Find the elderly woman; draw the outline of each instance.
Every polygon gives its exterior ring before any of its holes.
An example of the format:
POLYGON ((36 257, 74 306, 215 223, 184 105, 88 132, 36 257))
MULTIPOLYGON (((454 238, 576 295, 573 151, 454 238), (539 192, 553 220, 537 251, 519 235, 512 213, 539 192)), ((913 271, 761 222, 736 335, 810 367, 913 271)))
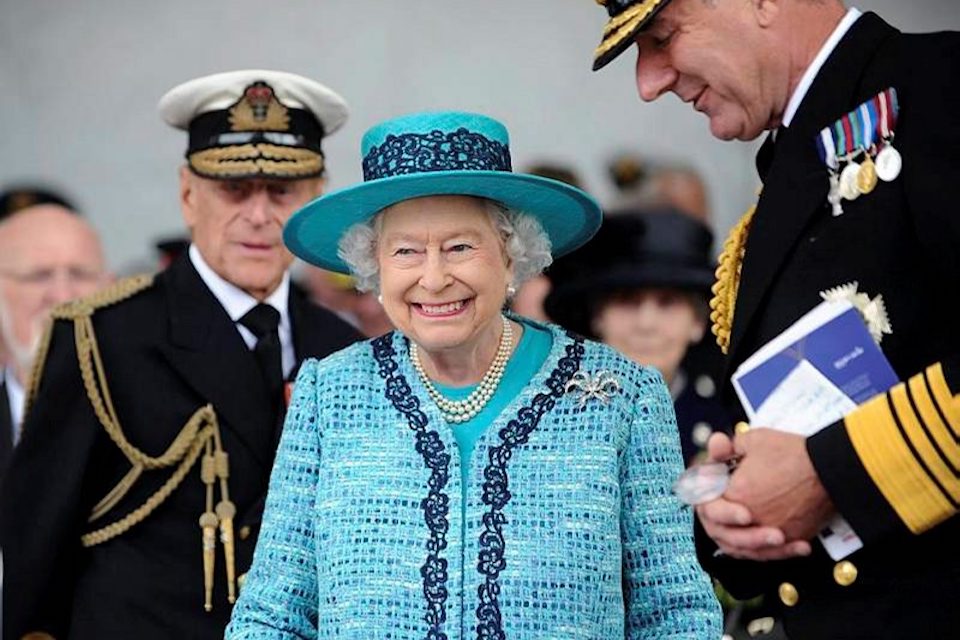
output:
POLYGON ((462 112, 405 116, 374 127, 362 140, 365 182, 313 201, 292 218, 284 233, 289 248, 303 259, 329 270, 353 273, 360 286, 377 290, 397 331, 304 365, 298 377, 272 478, 266 512, 254 562, 227 631, 227 638, 374 638, 450 640, 472 638, 719 638, 719 608, 694 555, 691 516, 670 493, 670 481, 682 470, 670 398, 659 374, 627 361, 611 349, 501 311, 511 291, 559 255, 585 242, 599 226, 599 208, 583 191, 549 179, 511 173, 506 129, 491 118, 462 112))

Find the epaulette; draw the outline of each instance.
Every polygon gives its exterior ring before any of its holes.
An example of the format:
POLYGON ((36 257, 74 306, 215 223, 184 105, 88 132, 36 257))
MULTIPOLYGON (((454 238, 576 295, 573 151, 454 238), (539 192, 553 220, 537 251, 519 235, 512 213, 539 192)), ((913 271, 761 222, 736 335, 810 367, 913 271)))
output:
POLYGON ((38 389, 52 337, 53 321, 59 319, 75 321, 92 315, 95 310, 113 305, 131 297, 152 286, 155 279, 154 274, 142 274, 120 280, 88 296, 61 304, 53 309, 41 340, 28 383, 25 400, 25 412, 31 407, 38 389))
POLYGON ((72 320, 81 317, 90 315, 98 309, 108 307, 134 296, 150 287, 156 278, 153 274, 141 274, 120 280, 86 297, 64 303, 54 308, 51 313, 51 318, 72 320))

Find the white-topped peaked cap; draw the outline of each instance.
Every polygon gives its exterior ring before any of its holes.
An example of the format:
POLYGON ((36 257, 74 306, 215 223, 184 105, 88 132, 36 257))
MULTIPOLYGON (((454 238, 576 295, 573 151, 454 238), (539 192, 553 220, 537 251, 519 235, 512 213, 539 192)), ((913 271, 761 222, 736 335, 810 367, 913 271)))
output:
POLYGON ((161 98, 158 107, 163 119, 172 126, 189 132, 190 138, 186 155, 191 169, 198 174, 214 178, 268 177, 301 178, 319 175, 323 172, 322 138, 339 129, 348 117, 348 106, 341 96, 321 83, 296 74, 267 70, 241 70, 210 75, 194 79, 174 87, 161 98))

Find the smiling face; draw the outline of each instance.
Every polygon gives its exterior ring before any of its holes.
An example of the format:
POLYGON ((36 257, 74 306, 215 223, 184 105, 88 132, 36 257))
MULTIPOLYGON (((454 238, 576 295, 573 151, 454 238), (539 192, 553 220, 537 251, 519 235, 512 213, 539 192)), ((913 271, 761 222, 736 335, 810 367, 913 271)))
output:
POLYGON ((433 196, 404 201, 383 211, 377 244, 377 256, 384 309, 395 326, 429 355, 462 353, 466 357, 479 351, 495 351, 501 329, 500 315, 513 274, 506 255, 503 242, 484 201, 464 196, 433 196))
POLYGON ((778 47, 776 30, 771 28, 778 12, 778 4, 767 0, 705 2, 701 0, 672 0, 636 38, 637 47, 636 82, 641 99, 651 101, 670 91, 709 117, 711 134, 720 139, 753 140, 766 129, 778 126, 790 94, 789 65, 783 42, 778 47))
POLYGON ((220 276, 261 301, 275 290, 293 259, 282 240, 282 227, 295 210, 322 193, 323 178, 296 180, 258 179, 214 180, 201 177, 182 167, 180 192, 182 212, 194 243, 209 266, 220 276))

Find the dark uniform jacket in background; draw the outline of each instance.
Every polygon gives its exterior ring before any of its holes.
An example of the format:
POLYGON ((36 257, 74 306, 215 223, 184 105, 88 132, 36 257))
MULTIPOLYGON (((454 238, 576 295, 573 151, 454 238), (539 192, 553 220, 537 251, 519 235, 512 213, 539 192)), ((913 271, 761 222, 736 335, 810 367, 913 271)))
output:
MULTIPOLYGON (((748 240, 733 326, 728 372, 821 301, 820 291, 855 280, 871 297, 882 293, 893 329, 880 346, 902 381, 915 377, 916 392, 936 385, 924 372, 928 366, 941 362, 950 394, 960 393, 960 340, 960 34, 903 35, 869 12, 857 21, 822 67, 790 126, 778 137, 748 240), (894 143, 904 159, 902 173, 893 183, 879 182, 874 192, 843 203, 844 214, 834 218, 827 203, 828 173, 814 146, 819 131, 888 87, 896 87, 901 110, 894 143)), ((865 547, 848 558, 859 569, 855 583, 843 588, 832 579, 833 562, 816 541, 813 557, 780 562, 759 563, 712 557, 712 543, 699 531, 702 562, 739 598, 766 591, 775 602, 779 583, 790 582, 800 595, 796 606, 781 609, 790 639, 871 638, 960 638, 960 535, 957 438, 960 428, 949 407, 934 401, 942 416, 937 418, 929 402, 912 395, 910 402, 895 404, 879 397, 884 418, 871 423, 867 432, 901 454, 903 474, 924 474, 928 495, 939 494, 940 512, 919 506, 931 523, 924 533, 910 532, 897 510, 916 497, 891 503, 880 491, 849 435, 850 418, 808 439, 808 452, 834 503, 864 541, 865 547), (908 438, 900 437, 904 424, 918 416, 932 417, 908 438)))
MULTIPOLYGON (((90 510, 131 467, 96 418, 80 377, 72 321, 57 321, 38 394, 27 419, 5 483, 2 504, 2 544, 5 562, 4 637, 14 640, 31 631, 44 631, 59 639, 164 639, 221 638, 232 608, 227 599, 223 546, 217 543, 212 613, 204 611, 200 516, 206 507, 199 461, 167 500, 142 522, 116 538, 90 548, 81 547, 80 535, 119 519, 145 502, 171 475, 172 469, 145 472, 133 490, 104 518, 88 525, 90 510)), ((133 445, 154 457, 163 453, 195 411, 212 402, 230 463, 229 492, 238 510, 235 520, 237 575, 246 572, 251 563, 280 426, 255 358, 231 320, 184 255, 149 287, 125 301, 95 311, 93 321, 109 387, 124 434, 133 445)), ((292 285, 289 306, 296 358, 322 357, 359 339, 353 329, 329 312, 309 303, 292 285)))

